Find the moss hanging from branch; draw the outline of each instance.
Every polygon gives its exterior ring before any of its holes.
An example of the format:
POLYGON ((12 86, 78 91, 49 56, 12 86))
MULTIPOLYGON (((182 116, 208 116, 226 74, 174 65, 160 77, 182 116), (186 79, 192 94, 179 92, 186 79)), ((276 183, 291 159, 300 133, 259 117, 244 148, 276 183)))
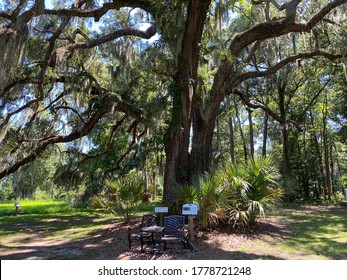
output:
POLYGON ((28 39, 28 29, 26 24, 16 25, 16 28, 8 28, 0 27, 0 82, 0 93, 9 81, 11 70, 15 68, 20 65, 23 61, 25 57, 25 53, 28 39))

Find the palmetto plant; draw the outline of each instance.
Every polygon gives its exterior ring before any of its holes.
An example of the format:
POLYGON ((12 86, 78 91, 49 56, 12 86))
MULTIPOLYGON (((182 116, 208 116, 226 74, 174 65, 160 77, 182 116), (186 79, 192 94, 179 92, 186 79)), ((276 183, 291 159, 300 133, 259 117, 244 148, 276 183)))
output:
POLYGON ((181 206, 185 203, 197 203, 199 207, 199 211, 200 227, 205 230, 208 226, 212 226, 218 223, 221 218, 222 220, 223 211, 221 211, 221 205, 224 198, 222 189, 216 182, 213 176, 209 175, 194 177, 191 181, 191 183, 186 185, 178 185, 176 188, 176 196, 177 198, 171 205, 175 213, 181 213, 181 206))
POLYGON ((125 220, 129 221, 134 210, 134 209, 139 203, 142 200, 144 192, 144 182, 139 176, 132 174, 122 178, 120 178, 114 181, 107 181, 108 191, 107 197, 103 198, 100 196, 95 196, 92 200, 92 205, 94 209, 103 209, 108 211, 115 215, 119 214, 123 215, 125 220))
POLYGON ((196 202, 199 206, 200 227, 204 229, 211 227, 219 223, 224 223, 244 231, 254 224, 259 217, 265 217, 265 214, 273 210, 280 201, 283 194, 283 190, 279 183, 280 176, 278 171, 274 167, 270 158, 255 158, 248 161, 247 164, 237 164, 225 163, 212 175, 206 175, 193 178, 190 184, 186 185, 180 185, 176 187, 177 200, 173 202, 174 209, 179 213, 181 204, 196 202))
POLYGON ((176 197, 176 199, 171 202, 170 206, 173 212, 173 214, 180 214, 182 211, 182 205, 186 203, 195 203, 197 200, 197 188, 193 185, 189 184, 183 185, 184 184, 180 185, 177 185, 175 189, 176 197))
POLYGON ((197 177, 192 180, 192 184, 197 190, 197 195, 199 207, 200 225, 202 229, 206 229, 208 226, 212 226, 216 225, 219 221, 223 219, 224 210, 222 210, 223 206, 223 202, 225 202, 225 197, 223 193, 223 188, 218 184, 213 176, 209 175, 204 175, 206 176, 197 177))
POLYGON ((258 217, 265 217, 265 213, 274 209, 280 200, 283 194, 283 190, 279 184, 279 172, 274 168, 270 158, 255 158, 248 161, 246 165, 225 163, 215 174, 216 179, 223 188, 228 202, 224 206, 224 210, 226 222, 232 226, 242 230, 246 230, 255 222, 258 217))

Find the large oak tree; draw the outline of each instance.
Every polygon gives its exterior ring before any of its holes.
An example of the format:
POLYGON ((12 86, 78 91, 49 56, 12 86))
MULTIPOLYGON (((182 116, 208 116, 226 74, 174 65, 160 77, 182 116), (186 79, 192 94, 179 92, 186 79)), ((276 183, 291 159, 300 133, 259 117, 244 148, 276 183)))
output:
MULTIPOLYGON (((15 172, 22 166, 34 160, 48 147, 55 144, 72 142, 90 134, 105 116, 114 115, 112 126, 116 130, 122 125, 129 125, 128 131, 142 136, 151 123, 150 114, 133 100, 114 93, 114 86, 111 77, 101 77, 110 56, 99 57, 97 62, 88 61, 94 50, 106 45, 124 43, 121 38, 139 38, 148 39, 158 33, 170 51, 170 72, 158 71, 158 79, 163 76, 169 77, 170 84, 167 88, 171 112, 163 141, 166 157, 164 187, 164 199, 170 202, 175 196, 174 191, 176 184, 187 182, 193 175, 211 171, 213 161, 212 144, 216 120, 222 103, 229 94, 237 94, 245 104, 264 109, 268 115, 285 124, 291 122, 272 111, 265 104, 253 104, 243 95, 242 84, 247 80, 271 75, 288 64, 317 57, 334 61, 346 56, 337 46, 327 48, 319 43, 322 39, 319 26, 322 22, 332 26, 346 27, 344 10, 347 0, 316 1, 300 0, 277 1, 273 0, 231 1, 191 0, 159 1, 147 0, 107 1, 100 5, 94 1, 82 0, 57 2, 56 8, 47 8, 43 0, 29 1, 8 1, 1 7, 0 16, 0 92, 1 104, 0 135, 2 154, 1 178, 15 172), (257 61, 262 51, 275 38, 281 38, 284 44, 292 46, 292 53, 287 53, 275 62, 257 61), (104 22, 103 17, 117 16, 114 12, 126 9, 129 18, 133 17, 133 9, 142 11, 149 26, 144 32, 137 21, 124 20, 128 25, 104 22), (297 49, 296 42, 304 37, 312 43, 297 49), (89 19, 108 27, 104 28, 86 24, 89 19), (209 71, 208 77, 203 77, 200 73, 206 67, 209 71), (88 96, 83 104, 81 96, 88 96), (131 122, 124 122, 124 118, 130 118, 131 122)), ((111 76, 117 73, 111 68, 111 76)))

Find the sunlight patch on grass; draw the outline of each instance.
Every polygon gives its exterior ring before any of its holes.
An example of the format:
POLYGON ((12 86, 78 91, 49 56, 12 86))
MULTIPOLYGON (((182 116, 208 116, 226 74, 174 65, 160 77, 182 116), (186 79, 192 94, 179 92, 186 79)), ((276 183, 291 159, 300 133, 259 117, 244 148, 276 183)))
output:
POLYGON ((105 228, 105 224, 96 225, 92 224, 87 224, 89 225, 84 225, 83 227, 79 227, 75 226, 71 228, 62 228, 59 230, 54 231, 56 232, 49 232, 46 236, 47 239, 62 239, 70 241, 79 240, 86 238, 90 238, 91 236, 95 238, 96 234, 95 235, 96 231, 105 228))
MULTIPOLYGON (((20 215, 29 214, 43 214, 64 213, 69 213, 77 211, 73 208, 69 204, 64 201, 37 200, 24 200, 20 201, 19 212, 20 215)), ((15 214, 15 209, 14 202, 7 202, 5 203, 0 203, 0 216, 7 216, 15 214)))
POLYGON ((325 207, 317 208, 303 207, 296 209, 284 209, 279 216, 275 217, 278 220, 286 221, 285 223, 291 232, 288 240, 282 240, 281 249, 290 252, 294 247, 299 251, 325 259, 347 259, 347 220, 345 216, 346 211, 342 208, 332 212, 330 208, 325 207))

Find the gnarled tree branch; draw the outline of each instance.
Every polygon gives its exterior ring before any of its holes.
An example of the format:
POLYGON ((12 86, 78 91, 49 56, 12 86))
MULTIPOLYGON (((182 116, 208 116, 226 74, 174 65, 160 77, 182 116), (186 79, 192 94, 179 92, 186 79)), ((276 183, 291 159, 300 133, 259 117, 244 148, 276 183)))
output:
MULTIPOLYGON (((319 11, 306 23, 296 23, 293 21, 287 19, 287 18, 269 22, 261 23, 243 32, 236 34, 232 39, 229 48, 233 56, 237 56, 248 46, 252 43, 261 40, 265 40, 271 38, 276 37, 293 32, 310 32, 314 26, 326 16, 330 12, 335 8, 347 2, 347 0, 336 0, 331 2, 326 5, 319 11)), ((294 0, 291 2, 295 2, 294 0)))
POLYGON ((33 161, 41 154, 50 146, 54 144, 61 143, 66 143, 81 138, 86 135, 90 133, 90 132, 101 118, 112 110, 112 106, 106 106, 103 108, 101 108, 91 116, 91 118, 78 130, 71 133, 67 135, 55 135, 42 139, 37 143, 37 147, 28 155, 21 159, 11 166, 5 169, 0 172, 0 179, 18 170, 22 166, 28 163, 33 161))
POLYGON ((85 42, 81 43, 80 42, 65 46, 63 46, 55 50, 56 54, 61 53, 66 54, 64 53, 70 52, 77 49, 89 49, 114 40, 121 37, 126 36, 134 36, 139 37, 145 39, 149 39, 156 34, 156 29, 155 25, 151 25, 146 31, 142 31, 137 29, 131 28, 126 28, 112 32, 101 37, 96 39, 90 39, 85 42))
POLYGON ((304 59, 308 59, 313 58, 319 56, 326 58, 332 61, 342 58, 342 54, 333 54, 323 51, 317 50, 319 51, 308 52, 302 53, 295 55, 290 56, 284 59, 273 66, 264 71, 253 71, 245 73, 243 73, 237 76, 237 77, 233 83, 235 86, 240 84, 244 81, 248 79, 264 77, 272 75, 285 66, 298 60, 304 59))
POLYGON ((240 97, 241 102, 246 106, 249 108, 256 109, 261 109, 264 111, 275 120, 279 122, 281 125, 290 124, 294 125, 300 132, 302 132, 302 128, 300 126, 296 121, 290 120, 283 120, 278 114, 262 104, 255 104, 250 101, 244 96, 243 92, 238 89, 232 89, 232 91, 230 93, 230 94, 234 94, 240 97))

